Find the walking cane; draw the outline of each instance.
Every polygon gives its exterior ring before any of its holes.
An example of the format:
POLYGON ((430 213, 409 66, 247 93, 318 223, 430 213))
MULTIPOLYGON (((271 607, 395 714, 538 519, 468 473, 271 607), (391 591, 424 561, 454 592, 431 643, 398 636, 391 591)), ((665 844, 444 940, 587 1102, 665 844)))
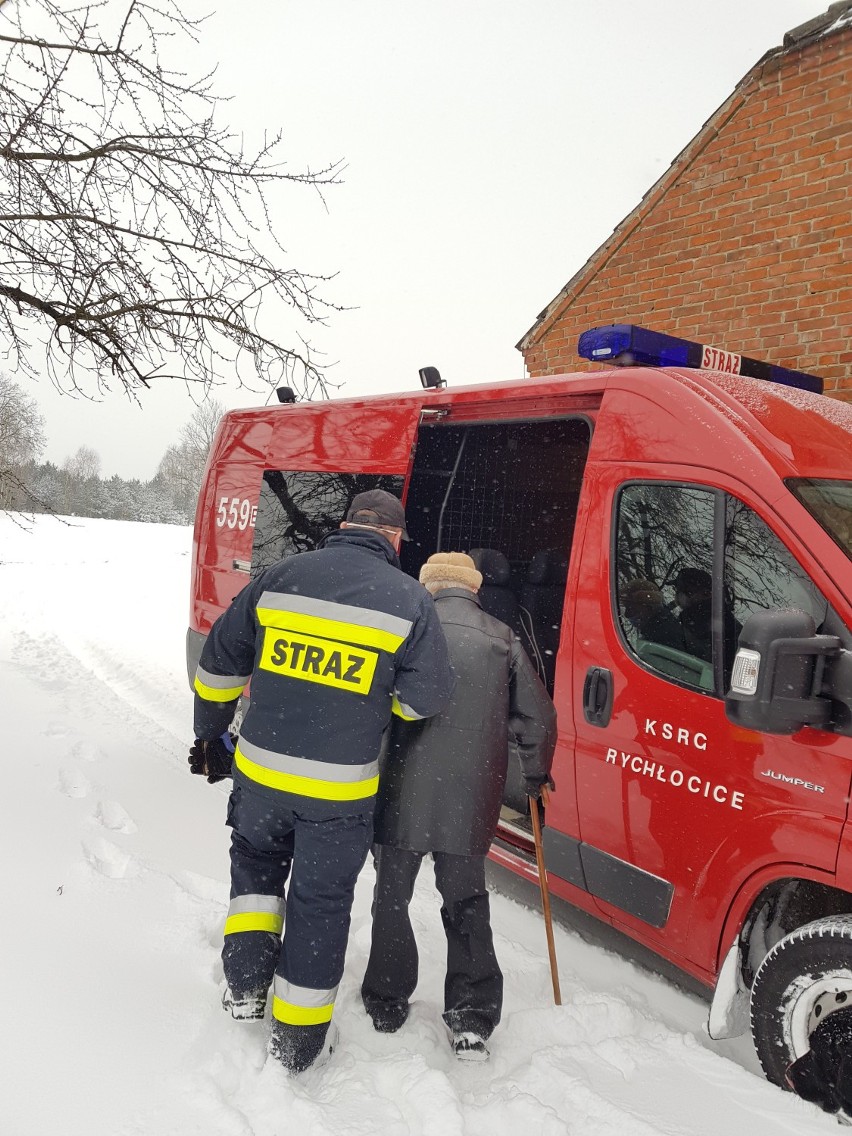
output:
MULTIPOLYGON (((549 956, 554 1000, 555 1005, 562 1005, 553 931, 549 892, 544 861, 538 799, 529 797, 530 807, 543 912, 549 956)), ((547 805, 547 788, 542 786, 542 804, 547 805)))

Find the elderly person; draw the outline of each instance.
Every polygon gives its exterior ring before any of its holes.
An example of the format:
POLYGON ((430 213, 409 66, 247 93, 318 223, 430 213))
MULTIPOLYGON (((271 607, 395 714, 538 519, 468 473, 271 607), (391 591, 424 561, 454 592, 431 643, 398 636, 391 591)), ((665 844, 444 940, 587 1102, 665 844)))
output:
POLYGON ((466 1061, 488 1058, 487 1040, 501 1018, 503 978, 493 948, 484 861, 496 828, 506 779, 510 748, 518 754, 530 797, 539 797, 549 775, 556 739, 554 707, 513 630, 482 611, 477 593, 483 579, 468 554, 440 553, 428 558, 419 579, 432 594, 446 638, 457 684, 448 707, 426 721, 394 724, 378 793, 375 829, 377 875, 374 898, 372 947, 362 987, 363 1003, 377 1030, 392 1033, 405 1023, 418 975, 418 954, 407 909, 423 856, 431 852, 448 946, 443 1015, 456 1056, 466 1061))
POLYGON ((683 627, 666 605, 661 591, 657 584, 645 578, 638 578, 628 581, 620 593, 625 617, 635 627, 638 634, 644 640, 681 651, 687 650, 683 627))

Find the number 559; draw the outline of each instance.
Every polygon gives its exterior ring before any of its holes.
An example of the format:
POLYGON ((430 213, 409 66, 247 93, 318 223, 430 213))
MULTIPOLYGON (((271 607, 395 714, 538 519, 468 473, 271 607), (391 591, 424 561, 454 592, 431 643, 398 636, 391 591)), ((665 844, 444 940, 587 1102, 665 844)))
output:
POLYGON ((233 529, 244 530, 248 527, 255 527, 256 520, 257 506, 252 506, 250 500, 237 497, 228 498, 226 494, 219 498, 216 519, 217 527, 226 527, 233 529))

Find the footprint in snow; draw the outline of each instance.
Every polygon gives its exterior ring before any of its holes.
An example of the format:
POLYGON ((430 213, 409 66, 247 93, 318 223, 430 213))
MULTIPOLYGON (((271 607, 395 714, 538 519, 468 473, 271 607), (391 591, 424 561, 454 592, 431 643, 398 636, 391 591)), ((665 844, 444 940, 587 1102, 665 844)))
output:
POLYGON ((131 857, 115 845, 103 838, 83 840, 82 846, 85 857, 95 870, 109 878, 124 878, 127 874, 132 862, 131 857))
POLYGON ((45 738, 54 738, 65 737, 69 732, 64 722, 59 721, 49 723, 42 728, 41 733, 45 738))
POLYGON ((227 895, 227 889, 223 894, 223 886, 222 881, 187 870, 181 870, 171 875, 174 882, 191 897, 205 901, 212 900, 221 902, 227 895))
POLYGON ((71 749, 71 753, 74 758, 88 762, 94 762, 103 756, 101 752, 96 746, 89 742, 84 740, 80 740, 75 743, 71 749))
POLYGON ((82 798, 87 797, 91 789, 89 781, 77 765, 68 764, 60 768, 59 775, 59 788, 66 796, 74 798, 82 798))
POLYGON ((125 810, 117 801, 103 800, 96 805, 95 815, 98 821, 106 828, 112 831, 128 834, 137 832, 137 825, 125 810))

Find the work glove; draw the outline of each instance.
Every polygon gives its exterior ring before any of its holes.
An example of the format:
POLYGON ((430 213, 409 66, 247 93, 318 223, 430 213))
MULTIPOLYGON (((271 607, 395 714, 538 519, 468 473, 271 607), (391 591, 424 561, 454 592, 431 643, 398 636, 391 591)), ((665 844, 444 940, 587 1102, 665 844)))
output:
POLYGON ((218 738, 211 741, 205 741, 196 738, 190 751, 188 760, 192 774, 207 776, 208 783, 216 783, 232 775, 233 756, 235 748, 234 741, 227 731, 218 738))
POLYGON ((548 775, 540 775, 533 777, 525 777, 525 791, 527 796, 537 800, 541 798, 543 789, 546 787, 551 792, 555 790, 555 781, 548 775))

